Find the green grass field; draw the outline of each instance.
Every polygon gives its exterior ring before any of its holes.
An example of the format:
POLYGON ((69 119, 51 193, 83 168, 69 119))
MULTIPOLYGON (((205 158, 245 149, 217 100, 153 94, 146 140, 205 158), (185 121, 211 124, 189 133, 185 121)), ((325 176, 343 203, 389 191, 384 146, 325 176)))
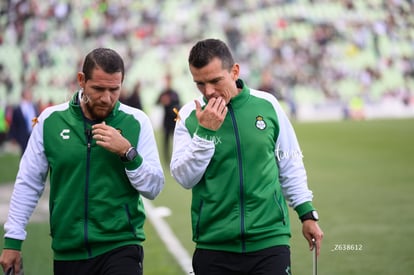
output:
MULTIPOLYGON (((320 225, 324 231, 325 236, 318 264, 319 275, 384 274, 411 274, 414 269, 411 240, 414 235, 414 219, 412 194, 414 194, 414 147, 412 143, 414 136, 414 119, 357 121, 310 123, 294 123, 302 149, 308 172, 309 184, 315 195, 314 205, 318 208, 321 220, 320 225)), ((191 240, 189 213, 191 191, 185 190, 173 181, 166 167, 166 186, 158 198, 153 202, 155 206, 168 206, 173 214, 165 219, 191 255, 194 245, 191 240)), ((24 245, 23 251, 26 275, 51 274, 52 265, 48 225, 31 223, 28 227, 28 238, 24 245)), ((144 267, 146 275, 165 274, 184 274, 159 239, 151 225, 146 223, 147 239, 145 246, 145 256, 144 267)), ((312 274, 312 256, 302 236, 300 223, 292 210, 292 266, 293 274, 301 275, 312 274)), ((10 181, 17 169, 17 155, 0 156, 0 182, 10 181)))

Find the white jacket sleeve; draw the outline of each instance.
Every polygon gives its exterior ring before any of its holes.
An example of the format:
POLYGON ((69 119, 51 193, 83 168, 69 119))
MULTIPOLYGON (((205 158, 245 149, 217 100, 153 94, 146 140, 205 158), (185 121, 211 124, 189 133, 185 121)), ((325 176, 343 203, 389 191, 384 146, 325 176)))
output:
POLYGON ((45 154, 43 144, 43 120, 39 117, 39 123, 34 127, 26 149, 21 159, 13 191, 11 198, 9 211, 7 220, 4 226, 5 232, 5 237, 20 240, 24 240, 26 237, 26 233, 25 228, 37 204, 39 199, 43 192, 45 187, 45 183, 48 171, 48 163, 45 154))
POLYGON ((307 176, 303 161, 303 155, 301 150, 293 127, 286 114, 278 102, 277 101, 274 105, 277 112, 280 129, 279 136, 276 145, 275 155, 279 167, 280 173, 279 177, 284 195, 291 207, 295 208, 303 203, 312 201, 313 196, 312 191, 309 190, 307 182, 307 176))
POLYGON ((159 154, 153 130, 150 120, 143 112, 139 112, 139 119, 141 123, 141 129, 138 141, 137 150, 142 160, 141 166, 131 168, 127 164, 126 173, 133 187, 142 195, 146 198, 153 200, 161 191, 164 185, 164 175, 160 161, 159 154))
POLYGON ((172 175, 178 183, 187 189, 194 187, 200 180, 204 174, 214 153, 215 147, 214 142, 200 137, 195 133, 192 138, 185 124, 185 120, 194 108, 195 104, 193 102, 184 106, 180 111, 180 119, 177 121, 174 133, 174 137, 172 157, 170 165, 170 170, 172 175))

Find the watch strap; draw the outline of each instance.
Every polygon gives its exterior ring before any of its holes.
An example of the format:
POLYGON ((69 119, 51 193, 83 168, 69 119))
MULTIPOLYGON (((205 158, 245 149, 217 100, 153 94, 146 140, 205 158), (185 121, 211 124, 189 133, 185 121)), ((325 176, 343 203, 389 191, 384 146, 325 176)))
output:
POLYGON ((305 214, 300 217, 301 222, 304 222, 306 220, 311 220, 318 221, 319 219, 315 210, 314 210, 312 211, 311 211, 305 214))

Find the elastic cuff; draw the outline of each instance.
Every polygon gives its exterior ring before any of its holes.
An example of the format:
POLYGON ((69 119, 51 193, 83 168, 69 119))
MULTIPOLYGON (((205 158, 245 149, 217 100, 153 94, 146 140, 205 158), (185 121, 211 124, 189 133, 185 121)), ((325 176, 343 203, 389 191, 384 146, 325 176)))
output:
POLYGON ((21 240, 9 238, 6 237, 4 240, 4 249, 9 249, 21 251, 23 241, 21 240))
POLYGON ((216 131, 205 128, 203 126, 199 125, 198 124, 197 130, 196 128, 195 134, 201 138, 210 141, 214 141, 216 138, 216 131))
POLYGON ((312 211, 315 210, 315 209, 312 204, 312 202, 306 202, 296 207, 295 210, 297 213, 299 217, 303 216, 303 215, 312 211))
POLYGON ((133 161, 130 161, 124 162, 124 165, 127 170, 134 170, 136 169, 142 164, 143 160, 142 156, 140 156, 139 153, 133 161))

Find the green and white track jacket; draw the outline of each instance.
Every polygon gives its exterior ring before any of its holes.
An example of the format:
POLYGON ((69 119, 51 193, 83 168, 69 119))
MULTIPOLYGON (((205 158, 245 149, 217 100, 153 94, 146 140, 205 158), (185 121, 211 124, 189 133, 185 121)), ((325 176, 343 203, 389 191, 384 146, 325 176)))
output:
MULTIPOLYGON (((240 93, 229 102, 227 115, 220 130, 214 131, 199 126, 195 113, 195 102, 187 103, 180 111, 174 134, 173 154, 170 169, 173 176, 182 186, 188 189, 192 188, 192 202, 191 211, 193 238, 198 248, 237 252, 251 252, 278 245, 289 245, 290 233, 290 226, 286 201, 295 209, 299 216, 313 210, 312 201, 312 192, 308 189, 306 173, 302 159, 302 154, 293 127, 275 97, 268 93, 250 89, 239 79, 237 85, 243 88, 240 93)), ((205 98, 196 99, 205 107, 205 98)))
POLYGON ((26 238, 25 228, 40 196, 43 192, 48 172, 50 183, 50 230, 55 260, 77 260, 91 258, 118 247, 131 244, 140 244, 145 238, 143 229, 145 214, 141 195, 149 199, 154 199, 162 189, 164 182, 164 177, 155 140, 152 126, 148 117, 142 111, 117 102, 113 111, 105 120, 106 124, 115 128, 136 147, 139 154, 135 160, 130 162, 122 162, 119 156, 97 145, 91 134, 91 126, 83 117, 79 103, 79 96, 77 92, 70 102, 47 108, 39 117, 28 143, 27 149, 22 157, 11 200, 8 218, 5 224, 5 248, 21 250, 22 241, 26 238))

